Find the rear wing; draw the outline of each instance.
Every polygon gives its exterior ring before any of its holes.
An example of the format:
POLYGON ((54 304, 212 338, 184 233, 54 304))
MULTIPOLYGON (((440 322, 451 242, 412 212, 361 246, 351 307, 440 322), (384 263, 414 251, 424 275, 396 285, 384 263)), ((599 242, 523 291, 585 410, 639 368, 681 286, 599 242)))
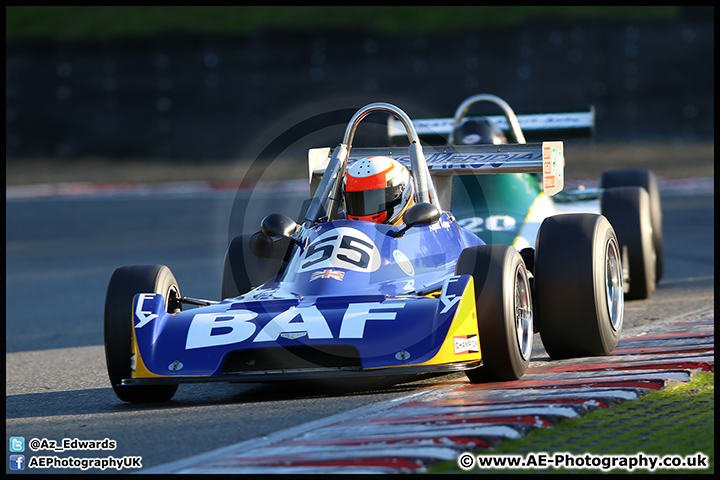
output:
MULTIPOLYGON (((428 169, 436 184, 440 198, 445 197, 444 190, 450 186, 454 175, 476 174, 535 173, 541 175, 544 193, 554 195, 562 190, 564 185, 564 147, 561 141, 537 143, 490 145, 426 146, 422 147, 428 169)), ((362 158, 379 155, 391 157, 411 170, 411 162, 407 147, 394 148, 388 147, 376 148, 352 148, 349 154, 347 166, 362 158)), ((311 188, 313 193, 329 162, 332 151, 331 147, 310 149, 308 157, 311 188)))
MULTIPOLYGON (((521 129, 527 138, 539 140, 543 137, 568 138, 590 137, 594 136, 595 111, 592 107, 586 112, 549 113, 516 115, 521 129)), ((413 119, 413 123, 419 136, 426 140, 436 139, 433 143, 438 144, 452 132, 454 118, 431 118, 429 119, 413 119)), ((391 116, 388 120, 388 135, 391 140, 403 140, 406 135, 404 128, 398 120, 391 116)), ((484 116, 466 117, 471 119, 482 118, 486 119, 506 133, 511 132, 511 128, 505 115, 495 115, 491 116, 484 116)))

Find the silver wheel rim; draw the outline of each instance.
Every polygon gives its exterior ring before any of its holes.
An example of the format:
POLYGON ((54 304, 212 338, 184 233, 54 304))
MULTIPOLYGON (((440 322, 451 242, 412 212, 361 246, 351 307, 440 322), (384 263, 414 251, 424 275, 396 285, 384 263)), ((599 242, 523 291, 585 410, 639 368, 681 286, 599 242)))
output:
POLYGON ((181 310, 182 308, 181 306, 179 289, 177 285, 173 284, 168 289, 164 296, 165 298, 165 311, 171 314, 181 310))
POLYGON ((608 242, 606 250, 606 266, 605 270, 606 288, 606 296, 609 316, 611 325, 614 331, 618 331, 621 327, 623 319, 624 303, 624 296, 622 278, 622 269, 618 245, 616 241, 611 238, 608 242))
POLYGON ((515 286, 514 319, 515 323, 516 337, 520 353, 524 360, 529 360, 532 350, 533 336, 533 313, 531 297, 528 279, 523 266, 520 264, 516 270, 515 279, 515 286))

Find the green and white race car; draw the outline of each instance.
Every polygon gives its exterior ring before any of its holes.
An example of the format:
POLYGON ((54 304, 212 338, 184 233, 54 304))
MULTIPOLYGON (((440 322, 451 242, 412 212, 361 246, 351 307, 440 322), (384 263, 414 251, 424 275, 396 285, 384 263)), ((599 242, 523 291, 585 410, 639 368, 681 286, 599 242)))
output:
MULTIPOLYGON (((452 212, 463 227, 486 238, 488 242, 514 245, 521 254, 531 273, 535 270, 534 259, 540 226, 546 219, 563 213, 580 212, 600 213, 610 220, 622 247, 625 299, 642 299, 651 297, 663 272, 662 210, 657 180, 652 171, 644 169, 623 169, 605 171, 599 181, 598 187, 563 191, 563 166, 558 164, 558 172, 529 173, 523 164, 528 154, 521 151, 508 158, 508 154, 487 155, 482 158, 467 158, 468 162, 485 162, 489 168, 482 170, 468 169, 467 174, 443 171, 442 162, 462 155, 455 147, 485 144, 526 144, 526 136, 545 141, 592 135, 595 122, 595 111, 517 115, 505 101, 494 95, 478 94, 463 101, 452 118, 412 119, 422 141, 435 146, 435 154, 427 154, 428 167, 435 181, 443 208, 452 212), (469 109, 479 103, 489 103, 498 107, 503 114, 490 116, 468 116, 469 109), (497 175, 492 165, 499 165, 502 160, 502 175, 497 175), (509 166, 515 164, 514 174, 509 175, 509 166), (558 191, 558 195, 547 194, 553 187, 558 191)), ((390 118, 388 122, 388 134, 393 144, 402 139, 403 133, 396 119, 390 118)), ((558 160, 564 161, 561 151, 558 160)))

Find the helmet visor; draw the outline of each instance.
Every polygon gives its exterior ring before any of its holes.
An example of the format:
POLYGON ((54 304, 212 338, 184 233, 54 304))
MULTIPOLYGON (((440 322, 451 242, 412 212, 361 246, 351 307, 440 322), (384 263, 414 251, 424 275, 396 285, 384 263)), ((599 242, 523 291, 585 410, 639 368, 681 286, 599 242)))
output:
POLYGON ((345 207, 347 215, 358 216, 366 216, 389 210, 400 203, 402 199, 403 185, 398 185, 385 188, 361 191, 345 191, 345 207))

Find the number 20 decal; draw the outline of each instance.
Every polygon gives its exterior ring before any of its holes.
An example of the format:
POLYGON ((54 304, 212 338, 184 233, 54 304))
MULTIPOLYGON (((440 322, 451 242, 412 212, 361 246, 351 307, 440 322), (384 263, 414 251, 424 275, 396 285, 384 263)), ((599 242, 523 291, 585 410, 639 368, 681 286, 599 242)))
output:
POLYGON ((361 231, 346 227, 341 227, 328 232, 315 239, 307 248, 301 260, 299 272, 324 268, 342 268, 348 270, 371 272, 377 270, 381 262, 375 245, 371 239, 361 231))
POLYGON ((482 232, 486 230, 491 231, 513 231, 516 227, 516 219, 507 215, 493 215, 486 218, 474 217, 459 219, 458 224, 462 227, 474 233, 482 232))

